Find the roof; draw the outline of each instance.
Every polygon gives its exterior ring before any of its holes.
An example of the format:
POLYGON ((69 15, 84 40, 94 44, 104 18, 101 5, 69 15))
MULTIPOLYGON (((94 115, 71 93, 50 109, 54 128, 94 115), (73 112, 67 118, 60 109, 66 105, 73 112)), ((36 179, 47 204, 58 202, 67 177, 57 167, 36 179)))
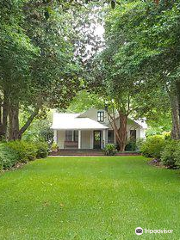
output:
POLYGON ((147 129, 147 124, 145 120, 146 119, 141 119, 143 120, 133 120, 134 122, 138 124, 141 128, 146 129, 147 129))
POLYGON ((100 123, 89 118, 79 118, 77 117, 81 114, 62 113, 54 113, 53 118, 53 123, 51 128, 53 129, 64 130, 80 130, 84 129, 89 130, 93 129, 96 130, 108 129, 108 127, 100 123))

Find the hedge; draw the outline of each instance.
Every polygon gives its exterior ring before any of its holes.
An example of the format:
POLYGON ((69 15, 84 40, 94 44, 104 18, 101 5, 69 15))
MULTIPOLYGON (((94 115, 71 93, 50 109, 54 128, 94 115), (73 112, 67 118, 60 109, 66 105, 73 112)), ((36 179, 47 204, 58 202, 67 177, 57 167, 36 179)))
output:
POLYGON ((141 153, 145 156, 148 157, 152 157, 158 159, 162 158, 161 157, 161 153, 163 150, 165 146, 166 142, 165 138, 163 137, 165 136, 159 135, 154 135, 156 136, 151 136, 146 139, 142 144, 140 148, 141 153))
POLYGON ((157 135, 149 137, 142 143, 142 144, 140 148, 141 153, 145 156, 154 158, 159 161, 165 166, 169 168, 179 168, 180 166, 180 140, 173 140, 168 138, 164 138, 164 136, 162 135, 157 135))
POLYGON ((18 163, 26 163, 29 161, 35 160, 37 158, 42 158, 47 157, 48 153, 48 144, 44 142, 38 142, 34 143, 25 141, 11 141, 11 142, 0 144, 0 169, 3 170, 9 169, 16 165, 18 163))
POLYGON ((5 144, 0 144, 0 170, 7 169, 9 169, 16 165, 18 161, 18 156, 17 152, 12 149, 5 144))

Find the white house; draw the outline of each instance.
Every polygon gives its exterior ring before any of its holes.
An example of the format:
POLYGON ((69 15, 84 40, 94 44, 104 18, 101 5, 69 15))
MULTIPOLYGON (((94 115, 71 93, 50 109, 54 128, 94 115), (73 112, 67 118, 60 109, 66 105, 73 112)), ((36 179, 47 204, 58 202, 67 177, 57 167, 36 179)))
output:
MULTIPOLYGON (((104 110, 99 110, 92 108, 83 113, 71 114, 73 113, 53 113, 53 123, 51 128, 54 130, 54 140, 57 144, 60 149, 102 149, 108 143, 116 143, 116 138, 113 130, 110 123, 107 112, 104 110)), ((135 139, 145 138, 145 131, 147 127, 146 123, 141 121, 135 121, 131 119, 128 119, 127 130, 128 139, 132 138, 135 139)), ((117 119, 117 127, 118 125, 118 117, 117 119)))

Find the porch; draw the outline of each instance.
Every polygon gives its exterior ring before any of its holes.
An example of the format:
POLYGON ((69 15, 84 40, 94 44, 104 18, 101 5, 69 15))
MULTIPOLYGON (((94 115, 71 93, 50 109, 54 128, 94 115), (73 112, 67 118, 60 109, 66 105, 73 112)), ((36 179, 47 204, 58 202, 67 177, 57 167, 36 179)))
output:
POLYGON ((100 150, 98 149, 103 149, 105 145, 107 142, 107 131, 106 129, 102 129, 90 130, 88 129, 84 130, 72 130, 66 129, 68 130, 54 130, 54 142, 58 144, 59 149, 65 149, 70 150, 70 149, 74 150, 81 149, 87 150, 94 149, 100 150))

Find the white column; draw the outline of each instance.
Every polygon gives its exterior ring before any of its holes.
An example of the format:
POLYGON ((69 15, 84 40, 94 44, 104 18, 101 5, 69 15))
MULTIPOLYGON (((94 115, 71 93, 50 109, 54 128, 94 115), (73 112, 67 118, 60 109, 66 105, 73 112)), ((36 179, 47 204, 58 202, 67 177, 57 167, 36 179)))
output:
POLYGON ((94 133, 92 129, 91 134, 91 149, 93 149, 94 141, 94 133))
POLYGON ((78 130, 78 149, 81 149, 81 130, 78 130))
POLYGON ((58 134, 57 130, 54 130, 54 141, 57 145, 58 141, 58 134))
POLYGON ((102 149, 105 147, 106 143, 106 130, 101 131, 103 132, 102 136, 103 134, 102 140, 103 138, 102 145, 102 149))

